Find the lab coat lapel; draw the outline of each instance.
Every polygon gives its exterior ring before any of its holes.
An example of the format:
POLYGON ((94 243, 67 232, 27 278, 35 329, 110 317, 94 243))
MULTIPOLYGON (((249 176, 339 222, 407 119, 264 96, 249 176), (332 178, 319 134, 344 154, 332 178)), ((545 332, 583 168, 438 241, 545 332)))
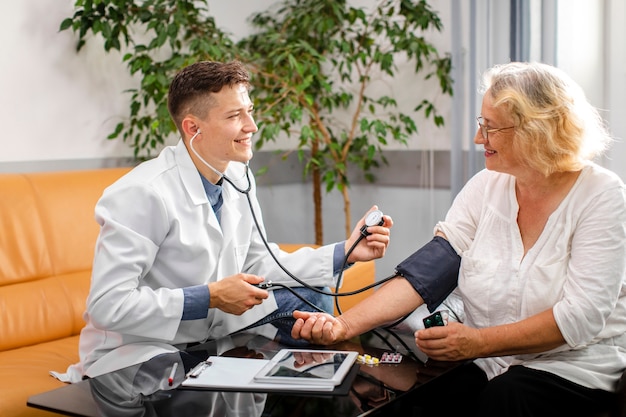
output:
POLYGON ((236 238, 235 238, 238 234, 238 225, 242 217, 241 209, 242 205, 237 202, 242 197, 237 191, 225 184, 222 191, 222 195, 224 200, 221 217, 221 226, 223 233, 223 238, 224 248, 228 248, 229 252, 233 254, 235 253, 236 238))
POLYGON ((202 184, 198 170, 195 166, 182 140, 180 140, 176 148, 176 159, 180 174, 181 180, 194 205, 209 204, 208 198, 202 184))
POLYGON ((200 178, 200 174, 193 162, 182 140, 180 140, 176 148, 176 158, 180 173, 181 181, 193 204, 197 206, 202 206, 202 209, 207 211, 209 238, 212 242, 220 242, 216 247, 221 247, 223 238, 222 230, 218 221, 212 209, 200 178))
MULTIPOLYGON (((222 194, 224 202, 221 217, 221 226, 223 231, 224 241, 224 247, 233 253, 237 250, 236 245, 241 245, 241 240, 243 236, 239 236, 244 232, 238 227, 243 215, 242 210, 247 209, 247 204, 245 195, 240 193, 230 184, 224 180, 222 194)), ((244 164, 230 163, 226 171, 226 175, 232 179, 238 179, 244 176, 244 164)))

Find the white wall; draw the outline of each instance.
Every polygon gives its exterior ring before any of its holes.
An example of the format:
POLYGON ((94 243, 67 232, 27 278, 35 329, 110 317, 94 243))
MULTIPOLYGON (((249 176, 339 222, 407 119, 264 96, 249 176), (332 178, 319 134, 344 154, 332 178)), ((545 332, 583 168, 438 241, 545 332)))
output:
POLYGON ((22 0, 18 1, 5 1, 0 4, 0 37, 3 41, 0 54, 3 63, 0 67, 0 124, 3 128, 0 137, 0 162, 11 161, 30 161, 128 156, 133 154, 121 141, 108 141, 104 140, 121 117, 126 113, 127 103, 120 91, 133 85, 116 55, 107 56, 100 52, 99 45, 90 45, 79 56, 74 51, 75 38, 71 32, 58 32, 61 21, 73 13, 72 2, 55 0, 22 0))
POLYGON ((606 166, 619 174, 626 182, 626 57, 626 47, 625 43, 626 37, 626 3, 622 0, 610 0, 606 2, 605 17, 611 23, 605 26, 606 50, 604 60, 607 64, 604 70, 605 76, 604 93, 605 99, 603 108, 607 109, 606 117, 613 133, 617 137, 617 141, 614 145, 606 160, 606 166))
POLYGON ((622 0, 559 0, 558 6, 557 55, 557 65, 572 76, 583 88, 590 102, 601 110, 601 114, 607 121, 616 141, 602 162, 606 166, 619 174, 626 181, 626 96, 626 49, 624 42, 626 31, 624 24, 626 17, 626 3, 622 0))

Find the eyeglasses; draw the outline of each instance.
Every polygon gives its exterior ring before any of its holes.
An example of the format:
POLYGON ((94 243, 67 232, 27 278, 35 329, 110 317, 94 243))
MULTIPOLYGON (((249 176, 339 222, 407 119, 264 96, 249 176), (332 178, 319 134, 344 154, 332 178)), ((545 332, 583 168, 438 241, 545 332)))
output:
POLYGON ((504 130, 509 129, 515 128, 515 126, 511 126, 502 128, 495 128, 491 129, 484 125, 484 120, 482 116, 478 116, 476 119, 481 132, 482 137, 486 140, 488 140, 488 135, 489 133, 493 133, 504 130))

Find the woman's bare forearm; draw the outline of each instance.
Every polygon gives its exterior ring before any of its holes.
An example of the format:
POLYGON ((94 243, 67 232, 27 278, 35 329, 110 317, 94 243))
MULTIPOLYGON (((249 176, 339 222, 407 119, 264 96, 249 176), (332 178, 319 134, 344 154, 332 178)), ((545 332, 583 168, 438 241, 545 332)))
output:
POLYGON ((383 284, 374 294, 363 300, 338 317, 345 325, 347 329, 346 337, 349 338, 359 335, 379 326, 391 323, 408 314, 424 303, 421 297, 407 280, 401 277, 397 277, 387 283, 383 284))

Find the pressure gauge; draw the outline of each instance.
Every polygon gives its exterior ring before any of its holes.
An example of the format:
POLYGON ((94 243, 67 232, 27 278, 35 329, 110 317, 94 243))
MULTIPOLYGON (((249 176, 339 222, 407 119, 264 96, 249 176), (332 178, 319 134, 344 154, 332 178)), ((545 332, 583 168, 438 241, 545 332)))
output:
POLYGON ((365 219, 365 224, 368 228, 370 226, 383 225, 384 223, 383 215, 382 211, 378 210, 374 210, 367 215, 365 219))

